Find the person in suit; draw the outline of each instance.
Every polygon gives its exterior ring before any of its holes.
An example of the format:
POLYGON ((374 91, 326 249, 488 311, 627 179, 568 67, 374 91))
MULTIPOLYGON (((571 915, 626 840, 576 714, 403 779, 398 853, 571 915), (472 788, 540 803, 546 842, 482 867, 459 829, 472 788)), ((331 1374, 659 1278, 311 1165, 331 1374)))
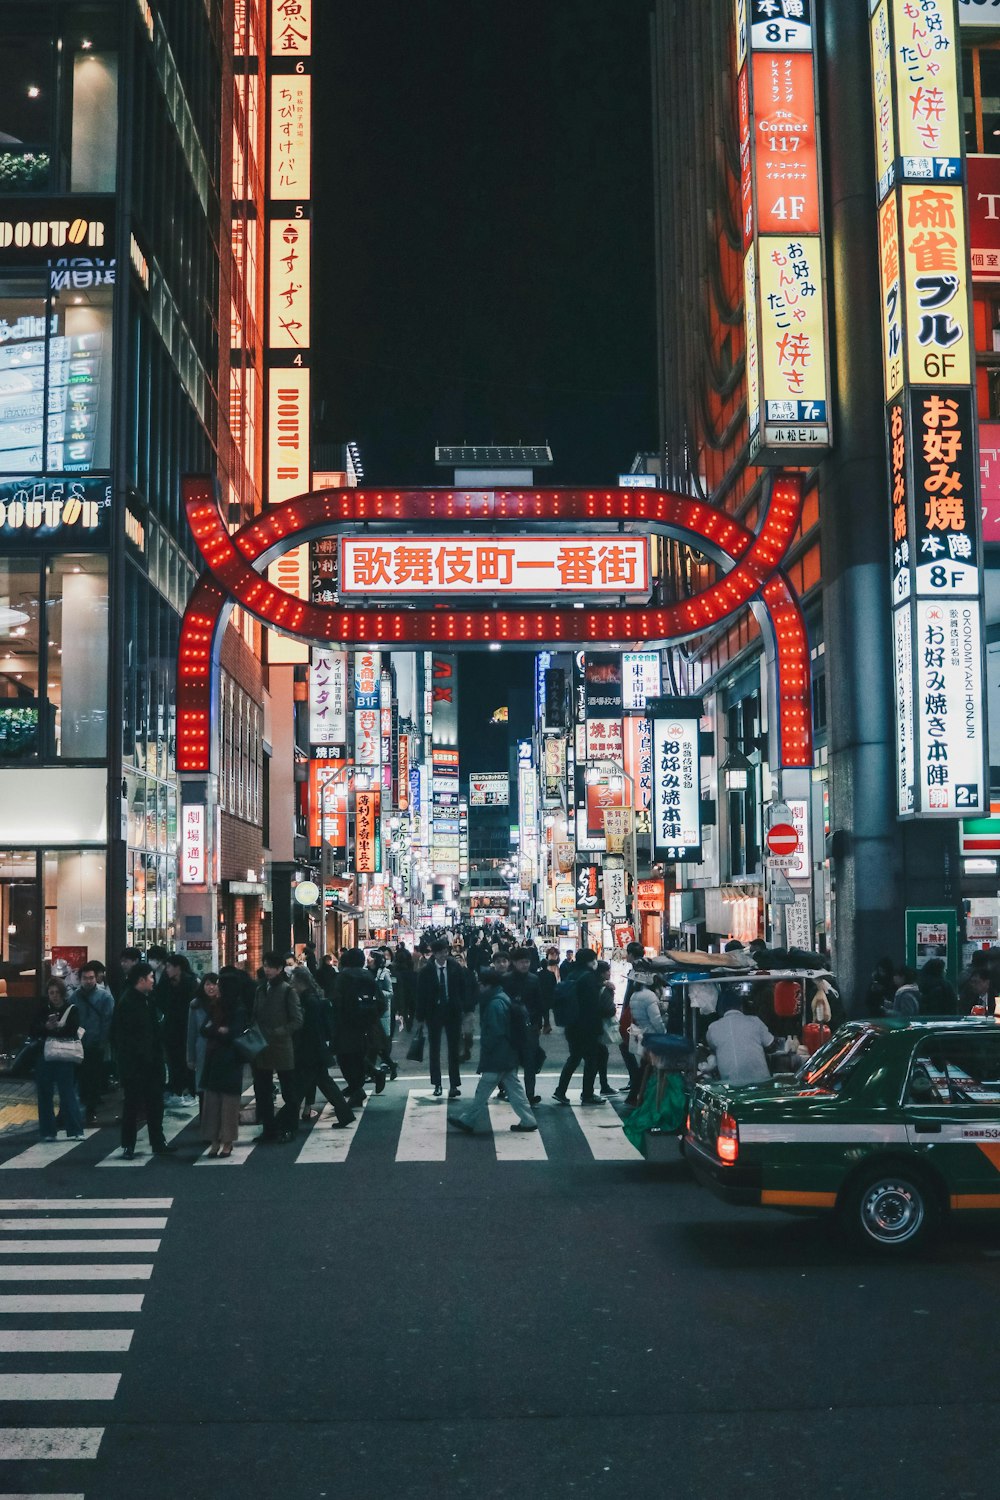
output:
POLYGON ((442 1096, 442 1080, 440 1058, 442 1031, 447 1040, 449 1079, 449 1098, 458 1098, 461 1092, 460 1058, 462 1038, 462 1018, 467 1005, 469 991, 468 971, 450 957, 449 944, 447 938, 439 938, 432 944, 432 961, 424 965, 418 977, 416 1016, 427 1025, 430 1074, 434 1096, 442 1096))

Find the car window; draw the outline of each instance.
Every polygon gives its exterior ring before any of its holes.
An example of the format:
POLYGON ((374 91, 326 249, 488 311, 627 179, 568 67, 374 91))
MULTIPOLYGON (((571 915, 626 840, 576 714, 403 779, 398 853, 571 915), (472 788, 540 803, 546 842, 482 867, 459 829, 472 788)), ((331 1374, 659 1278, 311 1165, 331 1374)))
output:
POLYGON ((980 1035, 964 1034, 932 1036, 923 1040, 914 1051, 905 1102, 918 1105, 1000 1105, 1000 1033, 989 1030, 980 1035))
POLYGON ((840 1032, 813 1055, 798 1073, 797 1080, 800 1086, 839 1092, 848 1076, 854 1071, 873 1045, 875 1038, 874 1033, 868 1030, 849 1031, 840 1032))

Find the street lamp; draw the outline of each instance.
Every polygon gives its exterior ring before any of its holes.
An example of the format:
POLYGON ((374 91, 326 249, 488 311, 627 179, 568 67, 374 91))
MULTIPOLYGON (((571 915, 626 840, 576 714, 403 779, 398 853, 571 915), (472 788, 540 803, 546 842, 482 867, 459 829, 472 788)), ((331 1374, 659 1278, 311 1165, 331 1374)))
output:
POLYGON ((720 769, 727 791, 745 791, 749 788, 750 777, 754 769, 752 763, 738 748, 729 752, 720 769))

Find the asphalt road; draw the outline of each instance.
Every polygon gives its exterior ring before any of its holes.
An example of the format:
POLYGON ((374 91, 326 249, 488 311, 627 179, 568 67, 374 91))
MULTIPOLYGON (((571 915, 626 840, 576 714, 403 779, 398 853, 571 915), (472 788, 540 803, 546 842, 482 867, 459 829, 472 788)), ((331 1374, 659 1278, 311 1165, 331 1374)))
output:
MULTIPOLYGON (((768 1497, 994 1500, 998 1492, 994 1392, 1000 1251, 995 1233, 982 1226, 950 1235, 921 1260, 899 1266, 854 1254, 831 1238, 823 1222, 722 1206, 692 1183, 683 1164, 596 1160, 571 1110, 542 1109, 543 1160, 500 1161, 491 1137, 448 1136, 445 1161, 397 1161, 405 1095, 397 1084, 369 1105, 346 1160, 297 1164, 297 1146, 256 1148, 240 1168, 194 1164, 199 1148, 189 1128, 177 1156, 123 1172, 98 1169, 109 1143, 96 1136, 43 1169, 0 1170, 0 1396, 37 1392, 39 1399, 2 1401, 0 1485, 3 1494, 85 1496, 90 1500, 232 1500, 250 1495, 295 1500, 449 1497, 768 1497), (13 1305, 8 1296, 130 1297, 127 1304, 13 1305), (129 1349, 67 1349, 71 1336, 86 1341, 133 1328, 129 1349), (33 1453, 91 1451, 94 1458, 12 1458, 19 1442, 33 1453), (80 1267, 136 1268, 121 1279, 85 1279, 80 1267), (92 1239, 130 1249, 79 1251, 85 1223, 92 1239), (69 1374, 68 1388, 27 1378, 69 1374)), ((0 1146, 0 1164, 26 1148, 24 1138, 0 1146)))

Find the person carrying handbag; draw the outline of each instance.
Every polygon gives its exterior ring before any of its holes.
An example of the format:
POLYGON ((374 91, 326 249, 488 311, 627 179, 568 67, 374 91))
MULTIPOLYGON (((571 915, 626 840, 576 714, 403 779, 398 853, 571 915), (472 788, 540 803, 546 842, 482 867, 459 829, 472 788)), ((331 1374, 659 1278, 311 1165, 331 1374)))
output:
POLYGON ((53 1103, 55 1092, 59 1095, 60 1113, 66 1125, 67 1137, 82 1140, 84 1132, 84 1116, 77 1088, 77 1069, 83 1058, 82 1032, 78 1010, 69 1000, 65 983, 53 975, 46 986, 46 1000, 32 1029, 31 1035, 43 1040, 42 1052, 37 1063, 35 1076, 40 1136, 43 1141, 56 1141, 57 1126, 53 1103))

